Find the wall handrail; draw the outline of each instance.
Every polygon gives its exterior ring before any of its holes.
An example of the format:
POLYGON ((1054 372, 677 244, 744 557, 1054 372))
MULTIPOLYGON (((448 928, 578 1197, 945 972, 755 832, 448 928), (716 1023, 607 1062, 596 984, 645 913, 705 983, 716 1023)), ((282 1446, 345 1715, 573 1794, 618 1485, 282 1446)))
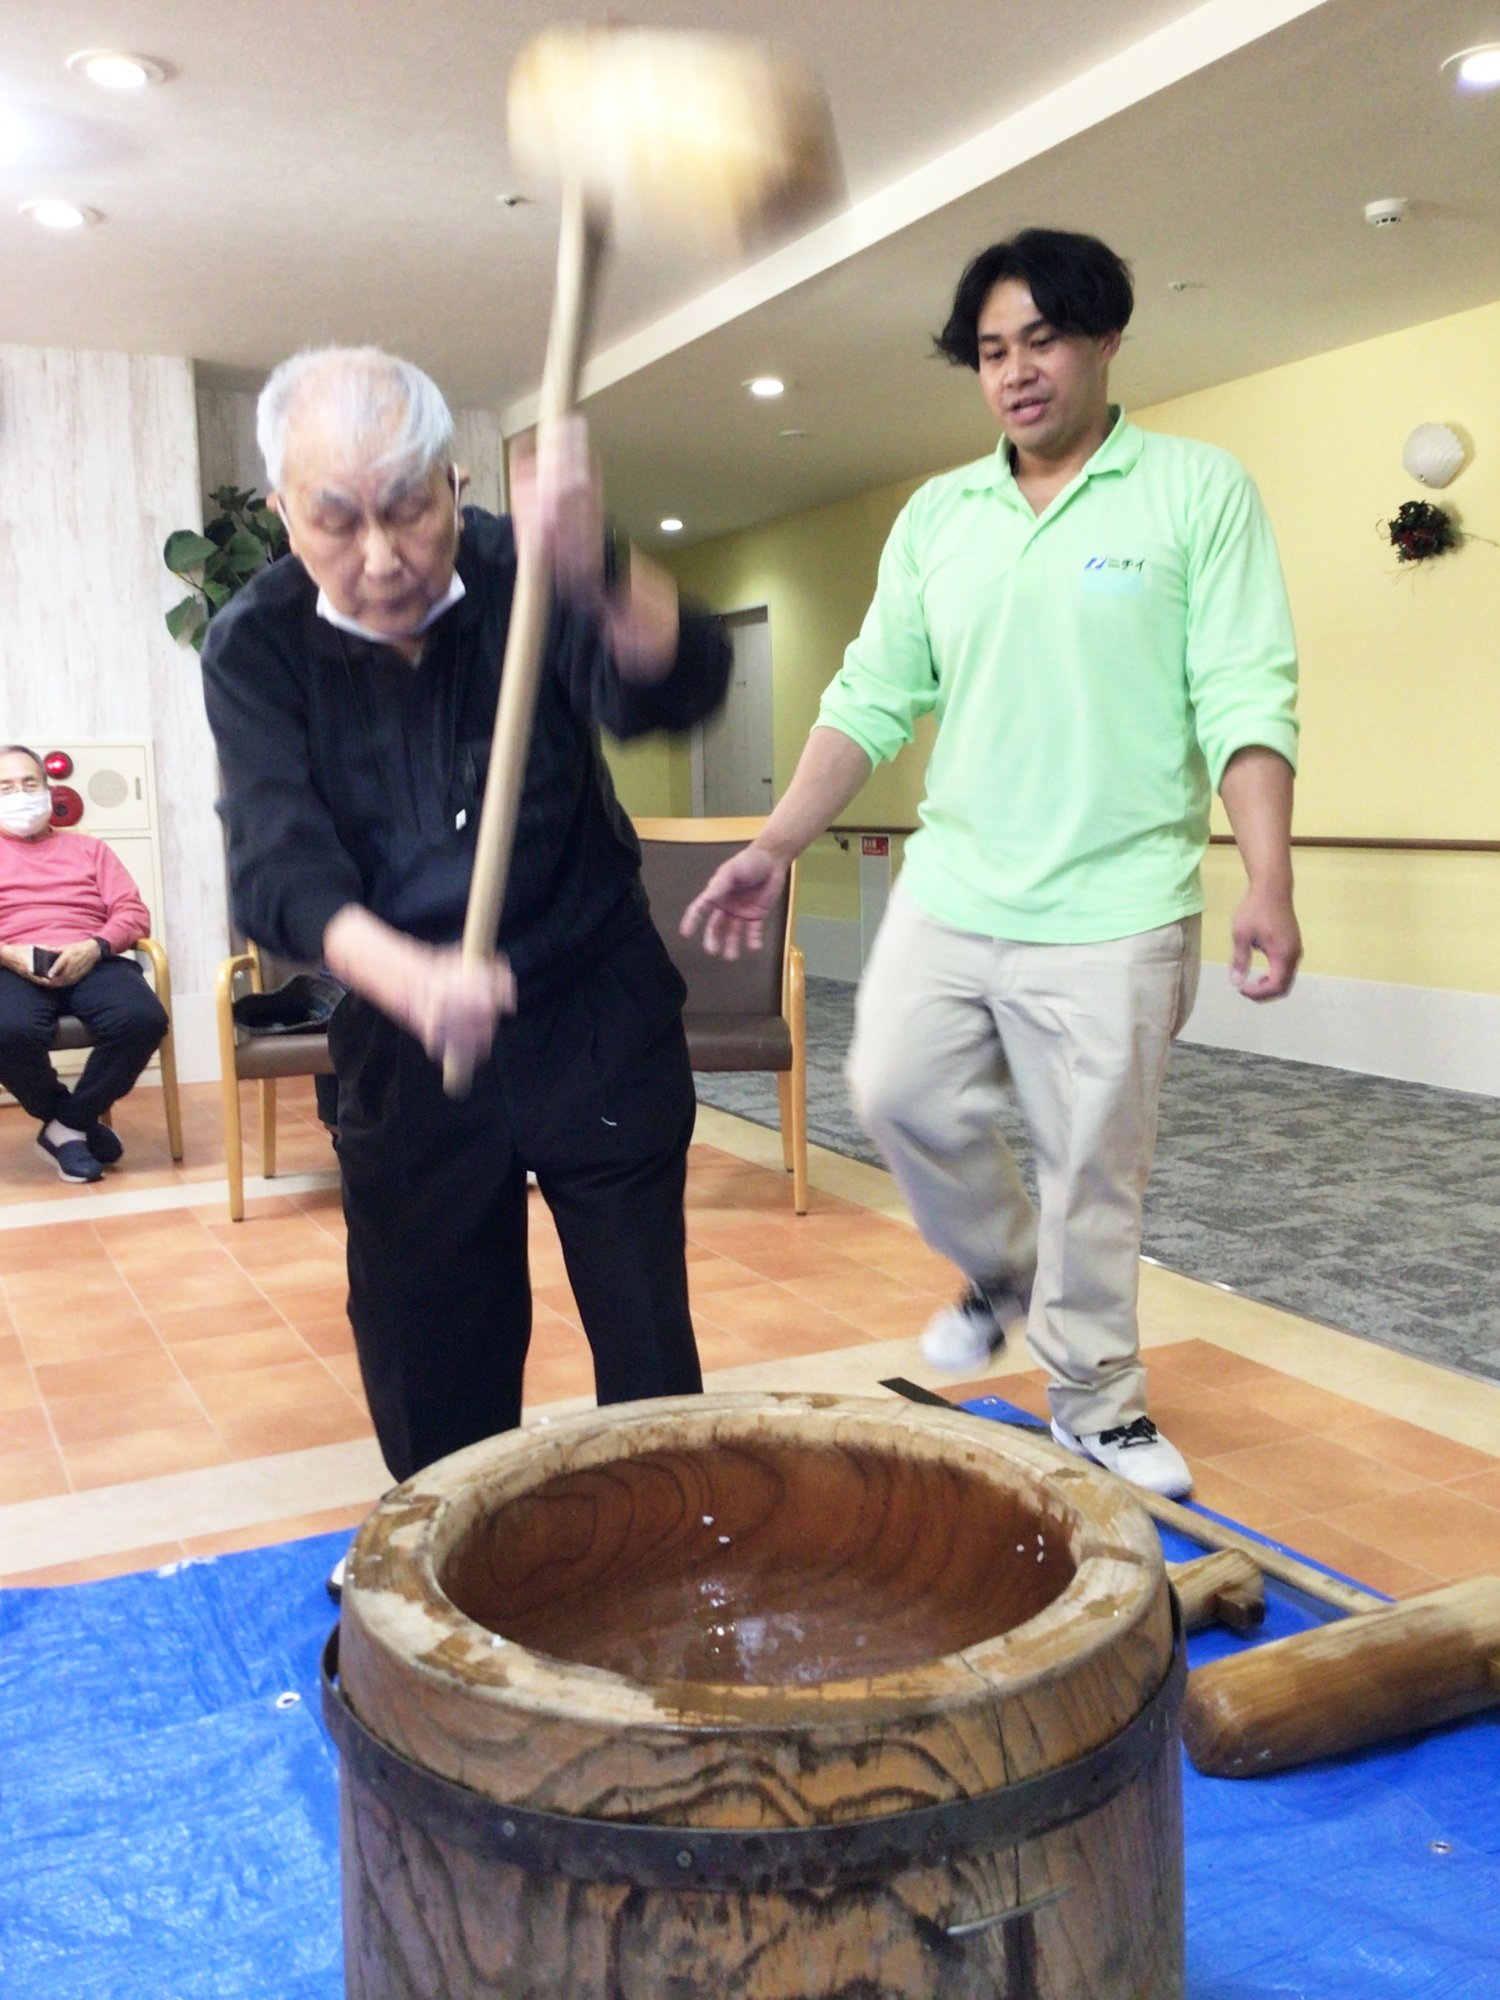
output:
MULTIPOLYGON (((1417 838, 1300 835, 1293 833, 1291 840, 1292 848, 1439 853, 1500 853, 1500 840, 1456 840, 1417 838)), ((1212 845, 1233 846, 1235 837, 1231 834, 1215 833, 1209 837, 1212 845)))
MULTIPOLYGON (((1305 835, 1293 833, 1290 844, 1295 848, 1360 851, 1389 851, 1435 853, 1500 853, 1500 840, 1411 838, 1397 837, 1305 835)), ((918 830, 915 825, 856 822, 837 822, 825 829, 830 836, 845 837, 862 834, 906 838, 918 830)), ((1212 833, 1209 843, 1218 847, 1235 845, 1233 834, 1212 833)))
POLYGON ((831 825, 825 829, 826 833, 834 837, 861 835, 904 837, 915 834, 918 830, 913 824, 887 824, 856 822, 840 822, 831 825))

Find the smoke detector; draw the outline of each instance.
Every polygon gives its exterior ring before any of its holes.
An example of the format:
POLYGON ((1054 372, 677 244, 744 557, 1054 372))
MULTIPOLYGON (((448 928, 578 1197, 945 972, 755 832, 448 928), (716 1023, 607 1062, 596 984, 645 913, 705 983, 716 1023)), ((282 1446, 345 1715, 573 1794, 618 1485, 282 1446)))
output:
POLYGON ((1408 198, 1397 197, 1371 201, 1365 205, 1364 214, 1367 223, 1377 229, 1387 229, 1397 226, 1407 218, 1410 206, 1408 198))

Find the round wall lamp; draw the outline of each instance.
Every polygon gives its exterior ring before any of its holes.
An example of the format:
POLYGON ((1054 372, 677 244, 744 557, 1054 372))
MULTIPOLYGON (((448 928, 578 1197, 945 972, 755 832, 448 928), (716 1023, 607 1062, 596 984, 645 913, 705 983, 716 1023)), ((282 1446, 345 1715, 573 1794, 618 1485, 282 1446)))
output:
POLYGON ((1462 468, 1466 456, 1463 442, 1452 428, 1440 423, 1426 423, 1416 427, 1407 438, 1402 455, 1403 469, 1425 487, 1437 489, 1445 488, 1462 468))

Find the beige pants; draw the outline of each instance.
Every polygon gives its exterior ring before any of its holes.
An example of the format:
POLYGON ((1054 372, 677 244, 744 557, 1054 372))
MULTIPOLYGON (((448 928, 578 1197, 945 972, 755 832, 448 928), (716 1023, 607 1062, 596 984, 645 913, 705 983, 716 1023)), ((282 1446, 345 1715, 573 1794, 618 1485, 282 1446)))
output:
POLYGON ((1008 1286, 1029 1303, 1029 1347, 1051 1377, 1051 1412, 1068 1430, 1092 1433, 1129 1422, 1147 1411, 1136 1313, 1143 1199, 1155 1142, 1160 1092, 1169 1046, 1190 1012, 1197 985, 1201 921, 1196 917, 1123 939, 1084 945, 1040 945, 997 940, 953 930, 929 917, 897 885, 859 990, 848 1077, 856 1110, 887 1160, 925 1240, 985 1287, 1008 1286), (1040 1200, 1035 1213, 997 1124, 1007 1078, 1014 1088, 1036 1155, 1040 1200))

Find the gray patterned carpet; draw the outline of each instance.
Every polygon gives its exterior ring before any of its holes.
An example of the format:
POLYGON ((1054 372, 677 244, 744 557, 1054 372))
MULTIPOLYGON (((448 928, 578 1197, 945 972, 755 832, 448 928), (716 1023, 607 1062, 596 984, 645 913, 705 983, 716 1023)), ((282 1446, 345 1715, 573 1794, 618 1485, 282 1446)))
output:
MULTIPOLYGON (((1168 1067, 1156 1163, 1146 1205, 1145 1252, 1168 1267, 1436 1362, 1500 1380, 1500 1102, 1489 1098, 1232 1052, 1178 1045, 1168 1067)), ((816 1144, 879 1165, 880 1161, 849 1109, 841 1071, 852 1025, 853 987, 814 979, 809 982, 809 1132, 816 1144)), ((765 1125, 777 1124, 775 1085, 770 1077, 699 1076, 700 1100, 765 1125)), ((1025 1130, 1014 1115, 1005 1132, 1033 1189, 1025 1130)))

